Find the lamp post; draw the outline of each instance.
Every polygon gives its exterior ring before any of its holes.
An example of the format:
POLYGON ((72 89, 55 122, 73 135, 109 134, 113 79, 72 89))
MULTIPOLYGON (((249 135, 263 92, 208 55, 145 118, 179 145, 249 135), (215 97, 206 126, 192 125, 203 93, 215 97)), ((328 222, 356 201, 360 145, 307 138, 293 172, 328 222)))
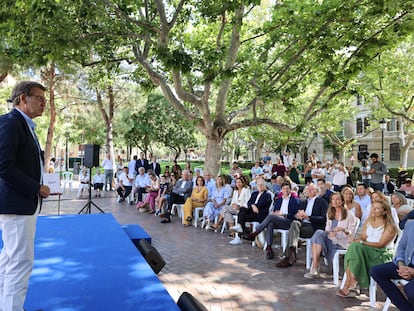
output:
POLYGON ((68 167, 69 158, 68 157, 68 142, 69 134, 68 129, 66 129, 65 134, 65 140, 66 138, 65 143, 65 171, 68 171, 69 168, 68 167))
POLYGON ((384 132, 387 126, 387 123, 385 119, 383 117, 379 122, 379 126, 381 130, 381 160, 383 163, 384 159, 384 132))

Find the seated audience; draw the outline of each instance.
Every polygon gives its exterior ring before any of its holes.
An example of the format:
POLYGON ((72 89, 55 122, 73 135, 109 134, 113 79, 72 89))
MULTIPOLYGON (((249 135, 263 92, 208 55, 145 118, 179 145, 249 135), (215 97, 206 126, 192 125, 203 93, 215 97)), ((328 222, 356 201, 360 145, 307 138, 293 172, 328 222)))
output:
POLYGON ((86 169, 84 169, 80 175, 79 178, 79 185, 77 197, 80 198, 82 197, 83 190, 85 189, 89 190, 90 178, 86 169))
POLYGON ((260 162, 258 161, 256 161, 254 166, 251 169, 251 173, 252 179, 256 179, 256 177, 257 177, 264 174, 262 167, 260 167, 260 162))
MULTIPOLYGON (((385 201, 388 203, 389 203, 386 196, 385 197, 384 193, 378 190, 375 190, 371 195, 371 200, 372 202, 377 201, 382 202, 380 201, 385 201)), ((390 208, 391 210, 391 214, 394 221, 394 224, 398 227, 399 224, 399 220, 397 212, 395 208, 391 206, 390 208)))
POLYGON ((318 229, 311 238, 312 252, 312 265, 309 272, 304 275, 305 278, 315 278, 319 277, 318 268, 321 256, 325 257, 331 263, 337 250, 343 249, 347 249, 352 238, 356 230, 356 218, 354 214, 344 206, 344 195, 340 193, 334 193, 331 197, 331 202, 328 210, 325 230, 318 229))
POLYGON ((296 250, 298 243, 299 237, 306 238, 310 238, 317 229, 325 229, 326 223, 326 218, 328 207, 328 203, 322 198, 318 197, 319 189, 315 184, 309 184, 306 192, 307 196, 307 200, 300 202, 299 209, 289 227, 288 240, 288 246, 285 251, 284 257, 275 267, 283 268, 291 266, 296 262, 296 250))
POLYGON ((391 195, 391 202, 392 206, 396 209, 398 217, 401 221, 412 209, 407 203, 407 201, 406 197, 402 194, 398 192, 396 192, 391 195))
POLYGON ((412 180, 408 178, 407 178, 402 186, 398 189, 399 191, 404 193, 406 196, 410 196, 414 195, 414 185, 412 185, 412 180))
POLYGON ((166 179, 165 175, 161 175, 160 178, 160 186, 157 197, 155 198, 156 212, 157 215, 160 214, 162 209, 163 205, 168 198, 171 191, 170 183, 166 179))
POLYGON ((360 219, 361 219, 362 215, 362 213, 361 206, 354 199, 354 193, 351 187, 346 186, 344 187, 343 187, 341 192, 343 196, 344 200, 344 205, 346 209, 360 219))
POLYGON ((133 178, 130 178, 128 174, 128 168, 129 167, 125 166, 122 173, 118 175, 119 182, 117 190, 117 192, 119 196, 118 202, 123 202, 129 195, 131 193, 132 187, 133 178))
POLYGON ((143 195, 151 184, 151 181, 147 173, 145 173, 145 168, 143 167, 139 167, 138 170, 138 174, 135 178, 135 180, 133 184, 133 194, 137 193, 137 203, 142 202, 142 199, 143 195))
POLYGON ((167 209, 163 215, 164 219, 160 223, 171 223, 171 210, 173 204, 184 204, 186 199, 191 195, 192 189, 192 182, 190 177, 190 173, 185 169, 182 173, 182 177, 178 180, 173 189, 168 199, 167 209))
POLYGON ((195 208, 200 207, 204 207, 207 201, 208 197, 208 191, 205 186, 205 182, 204 177, 198 176, 196 180, 196 186, 193 188, 191 196, 187 198, 183 207, 183 215, 182 222, 183 226, 190 226, 191 224, 193 212, 195 208))
POLYGON ((395 186, 393 182, 391 181, 390 176, 391 175, 386 175, 385 178, 385 182, 384 193, 387 195, 393 194, 395 191, 395 186))
POLYGON ((205 205, 203 212, 203 217, 206 221, 207 225, 206 230, 211 229, 210 224, 214 223, 215 218, 219 215, 225 204, 226 204, 227 200, 231 195, 228 188, 226 185, 225 176, 218 176, 216 179, 216 183, 213 194, 210 201, 205 205))
MULTIPOLYGON (((239 232, 240 233, 247 234, 250 232, 246 226, 246 222, 261 222, 265 219, 269 212, 269 208, 272 202, 271 194, 266 190, 266 183, 264 179, 257 180, 257 191, 252 192, 251 196, 247 204, 247 208, 243 207, 240 207, 238 218, 238 225, 230 228, 233 231, 239 232)), ((239 239, 234 239, 229 243, 234 245, 240 243, 239 239)))
POLYGON ((347 278, 344 287, 335 293, 341 297, 356 297, 359 293, 359 288, 368 288, 370 280, 369 277, 369 269, 376 265, 390 261, 392 257, 392 251, 393 243, 397 230, 393 220, 390 207, 387 201, 373 201, 370 215, 365 222, 363 226, 362 235, 352 243, 349 246, 344 259, 344 267, 347 278))
POLYGON ((282 185, 282 191, 281 189, 282 196, 276 199, 274 204, 273 211, 260 223, 255 232, 246 236, 246 239, 250 240, 254 240, 259 233, 265 229, 267 229, 266 236, 266 241, 267 245, 266 252, 266 259, 274 259, 274 253, 272 249, 273 239, 273 229, 289 229, 292 222, 295 218, 295 216, 299 209, 299 200, 291 195, 291 186, 289 182, 284 182, 282 185))
POLYGON ((101 195, 101 191, 103 190, 103 186, 105 181, 105 177, 102 173, 101 175, 99 168, 96 172, 96 173, 93 178, 92 182, 95 192, 95 197, 100 197, 101 195))
POLYGON ((330 201, 330 197, 333 193, 330 189, 330 185, 329 188, 326 182, 323 178, 321 178, 317 180, 317 184, 320 190, 320 192, 319 196, 324 199, 325 199, 328 204, 330 201))
MULTIPOLYGON (((408 220, 405 224, 402 237, 399 243, 395 257, 392 262, 387 263, 371 267, 370 274, 395 306, 402 311, 410 311, 414 310, 414 263, 413 259, 414 249, 414 239, 412 238, 414 235, 414 221, 408 220), (403 279, 409 282, 404 286, 404 293, 391 281, 394 279, 403 279)), ((408 216, 410 218, 414 218, 414 212, 410 212, 408 216)))
POLYGON ((272 174, 278 176, 285 177, 287 172, 286 166, 283 163, 280 158, 277 158, 277 163, 274 164, 272 168, 272 174))
POLYGON ((292 164, 289 168, 287 172, 288 177, 293 181, 291 182, 297 183, 295 184, 300 184, 300 178, 301 172, 297 166, 298 164, 296 159, 294 159, 292 160, 292 164))
POLYGON ((158 195, 158 194, 160 187, 160 180, 152 170, 149 170, 150 186, 147 187, 146 191, 148 194, 143 202, 139 202, 137 205, 137 209, 144 207, 149 204, 149 213, 151 214, 155 213, 155 200, 158 195))
POLYGON ((224 222, 226 222, 229 228, 234 226, 234 222, 233 215, 237 215, 241 207, 246 208, 251 195, 250 188, 243 181, 240 177, 236 178, 235 189, 233 192, 231 203, 229 205, 225 205, 220 214, 217 224, 210 225, 215 231, 224 222))

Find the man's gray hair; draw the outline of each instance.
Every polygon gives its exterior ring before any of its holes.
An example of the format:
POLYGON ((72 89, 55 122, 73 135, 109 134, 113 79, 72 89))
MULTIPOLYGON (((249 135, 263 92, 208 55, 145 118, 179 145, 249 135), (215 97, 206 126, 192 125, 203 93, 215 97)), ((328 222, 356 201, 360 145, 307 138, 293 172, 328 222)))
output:
POLYGON ((27 96, 31 95, 31 93, 32 89, 36 87, 42 89, 44 92, 46 89, 43 85, 37 82, 31 81, 21 81, 15 85, 12 91, 11 97, 10 99, 13 103, 14 107, 20 104, 20 95, 24 94, 27 96))

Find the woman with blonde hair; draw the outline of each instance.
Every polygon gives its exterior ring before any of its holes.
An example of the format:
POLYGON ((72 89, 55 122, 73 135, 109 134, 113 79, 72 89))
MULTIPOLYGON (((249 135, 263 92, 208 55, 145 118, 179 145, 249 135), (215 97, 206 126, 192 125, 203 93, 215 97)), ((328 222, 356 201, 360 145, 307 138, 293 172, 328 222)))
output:
POLYGON ((361 220, 362 214, 362 210, 360 204, 355 201, 354 198, 354 194, 353 190, 350 187, 346 186, 342 188, 341 192, 344 198, 344 205, 347 210, 351 212, 357 217, 361 220))
POLYGON ((390 206, 386 200, 384 201, 373 201, 370 215, 363 225, 362 235, 350 245, 345 255, 344 264, 346 276, 346 281, 344 287, 336 292, 336 295, 347 298, 359 295, 359 288, 368 288, 370 280, 369 273, 369 269, 374 266, 390 261, 392 258, 392 249, 397 229, 392 216, 390 206))

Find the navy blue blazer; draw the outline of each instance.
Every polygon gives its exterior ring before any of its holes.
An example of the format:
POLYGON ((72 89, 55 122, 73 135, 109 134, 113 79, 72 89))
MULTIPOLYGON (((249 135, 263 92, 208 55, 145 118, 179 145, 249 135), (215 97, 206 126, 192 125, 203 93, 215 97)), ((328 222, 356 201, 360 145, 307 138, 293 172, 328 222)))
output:
POLYGON ((142 164, 142 161, 141 158, 137 159, 135 169, 136 172, 139 173, 138 169, 141 167, 143 167, 145 170, 146 173, 148 169, 148 164, 149 164, 147 159, 143 159, 144 164, 143 162, 142 164))
POLYGON ((403 232, 403 235, 398 245, 396 255, 394 261, 396 265, 398 260, 403 260, 406 266, 407 265, 412 264, 412 262, 414 254, 414 239, 412 238, 414 235, 414 220, 408 220, 405 225, 403 232))
MULTIPOLYGON (((259 210, 259 214, 257 216, 257 220, 258 222, 262 222, 266 217, 269 213, 269 208, 272 202, 272 199, 270 193, 266 190, 260 197, 256 205, 259 210)), ((251 207, 255 202, 259 193, 259 191, 254 191, 251 195, 251 196, 247 204, 249 210, 251 207)))
POLYGON ((40 157, 37 145, 25 120, 18 110, 13 109, 10 113, 0 116, 0 214, 34 215, 38 204, 38 195, 40 187, 41 172, 40 161, 40 157))
MULTIPOLYGON (((299 200, 295 198, 292 196, 290 196, 288 206, 288 213, 286 216, 287 218, 291 220, 295 220, 295 216, 299 209, 299 200)), ((281 197, 277 198, 274 204, 273 211, 277 211, 281 209, 282 201, 283 203, 283 199, 284 198, 281 197)))
MULTIPOLYGON (((328 204, 326 200, 324 198, 318 197, 315 200, 310 217, 310 221, 315 231, 319 229, 324 230, 326 225, 326 221, 328 208, 328 204)), ((299 209, 302 210, 306 210, 307 204, 307 200, 305 200, 300 202, 300 206, 299 209)))

